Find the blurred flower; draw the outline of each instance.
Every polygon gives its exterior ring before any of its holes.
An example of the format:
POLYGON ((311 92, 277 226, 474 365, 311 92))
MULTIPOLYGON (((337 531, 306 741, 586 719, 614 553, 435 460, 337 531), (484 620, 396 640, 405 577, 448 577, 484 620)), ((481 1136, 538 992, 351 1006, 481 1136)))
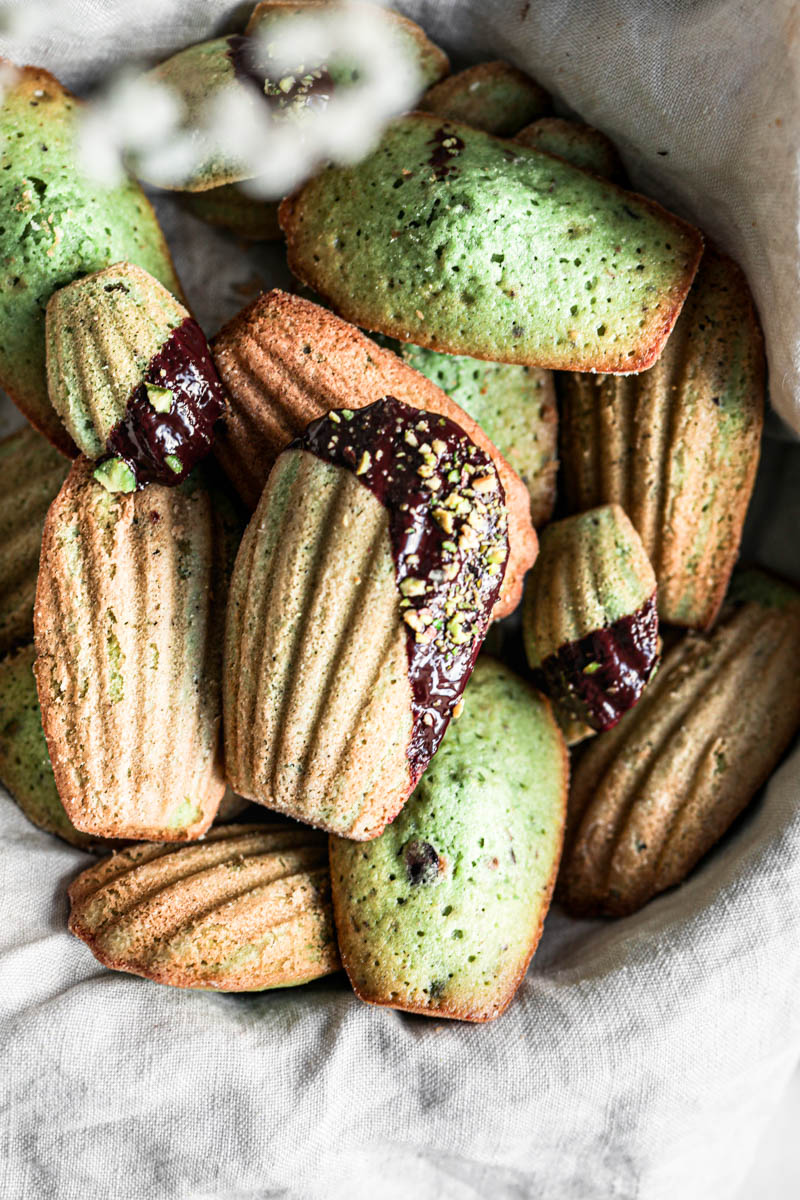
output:
POLYGON ((348 163, 365 156, 376 144, 388 119, 409 107, 420 93, 417 65, 392 34, 392 27, 376 6, 345 4, 281 19, 279 28, 274 26, 252 37, 252 61, 268 61, 270 80, 292 79, 299 73, 327 69, 339 80, 326 104, 282 108, 279 103, 259 102, 254 89, 237 84, 214 93, 190 124, 180 97, 163 85, 122 71, 87 107, 79 140, 83 169, 105 184, 119 178, 125 157, 133 157, 142 176, 168 187, 177 187, 205 161, 217 158, 240 165, 248 193, 271 198, 285 194, 326 162, 348 163))

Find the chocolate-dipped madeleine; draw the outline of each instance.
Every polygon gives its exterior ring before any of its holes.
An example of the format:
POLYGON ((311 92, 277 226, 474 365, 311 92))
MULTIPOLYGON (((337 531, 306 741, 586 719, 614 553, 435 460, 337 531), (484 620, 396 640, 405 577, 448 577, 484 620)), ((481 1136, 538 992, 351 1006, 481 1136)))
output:
POLYGON ((28 819, 39 828, 81 848, 88 849, 107 843, 105 839, 95 837, 77 830, 67 815, 57 790, 44 734, 33 668, 35 651, 31 642, 0 661, 0 782, 8 791, 28 819))
POLYGON ((47 509, 60 488, 69 469, 69 461, 32 427, 26 426, 0 442, 0 655, 30 638, 33 631, 33 610, 43 525, 47 509))
POLYGON ((431 380, 476 421, 524 483, 529 493, 532 524, 537 530, 551 518, 556 497, 558 422, 553 373, 544 369, 484 361, 464 356, 444 354, 408 343, 377 337, 379 342, 395 352, 408 364, 431 380))
POLYGON ((302 436, 279 456, 242 542, 233 575, 228 610, 224 688, 226 767, 229 780, 237 793, 306 822, 356 840, 374 838, 399 811, 437 747, 470 674, 499 592, 508 554, 507 519, 502 485, 491 459, 450 419, 388 397, 364 408, 335 410, 313 422, 302 436))
POLYGON ((386 396, 455 421, 475 444, 491 457, 503 485, 508 513, 509 560, 494 617, 507 616, 519 603, 524 575, 535 558, 538 544, 531 522, 529 497, 525 485, 477 423, 436 385, 355 328, 326 309, 303 298, 276 290, 260 297, 231 320, 212 341, 214 358, 229 397, 229 410, 215 440, 214 453, 247 505, 255 509, 270 469, 279 453, 313 421, 337 407, 357 410, 386 396))
POLYGON ((573 511, 614 501, 624 507, 641 537, 657 575, 659 615, 667 623, 709 629, 718 613, 736 557, 757 467, 763 421, 765 366, 762 337, 744 273, 729 259, 709 247, 678 322, 657 365, 642 373, 622 378, 612 376, 562 375, 557 379, 562 401, 561 450, 568 503, 573 511))
POLYGON ((216 422, 225 410, 225 395, 202 331, 186 310, 156 279, 129 263, 120 263, 83 278, 56 292, 48 303, 46 326, 49 398, 79 449, 90 458, 100 460, 94 475, 108 490, 128 492, 152 482, 172 486, 182 481, 211 447, 216 422))
POLYGON ((299 826, 232 825, 214 828, 200 844, 182 847, 155 845, 130 847, 82 873, 68 889, 71 903, 70 930, 88 944, 98 961, 113 969, 127 971, 171 986, 226 991, 254 991, 302 984, 339 969, 339 962, 330 903, 330 886, 325 838, 299 826))
MULTIPOLYGON (((221 37, 184 48, 145 74, 143 79, 169 89, 180 103, 182 126, 191 135, 200 153, 181 179, 155 177, 146 165, 140 164, 139 173, 149 181, 178 190, 201 192, 253 177, 253 166, 226 148, 223 140, 206 132, 208 106, 227 91, 250 103, 254 120, 261 111, 272 121, 291 122, 302 139, 304 122, 329 104, 339 92, 346 93, 358 79, 358 73, 341 52, 329 63, 297 63, 296 69, 288 69, 284 57, 273 52, 279 36, 299 19, 307 21, 316 13, 335 13, 335 6, 324 3, 275 3, 268 0, 254 9, 244 35, 221 37)), ((384 22, 386 38, 399 62, 407 68, 417 95, 427 86, 444 76, 450 70, 447 56, 428 39, 418 24, 390 10, 362 5, 368 19, 384 22)), ((347 5, 350 14, 360 6, 347 5)))
POLYGON ((45 524, 35 611, 36 673, 44 728, 59 794, 70 819, 81 831, 107 837, 171 840, 197 838, 209 827, 225 788, 220 753, 221 606, 224 602, 223 536, 201 470, 176 488, 151 487, 131 494, 110 493, 92 478, 92 463, 79 458, 50 509, 45 524))
POLYGON ((570 911, 582 914, 623 915, 637 910, 654 895, 680 882, 722 835, 767 779, 800 726, 800 678, 796 669, 800 650, 800 592, 755 570, 734 577, 729 600, 712 634, 687 634, 670 649, 639 704, 611 732, 598 735, 578 762, 570 794, 567 842, 559 880, 559 894, 570 911))
POLYGON ((551 524, 543 531, 540 555, 528 578, 523 611, 523 629, 526 653, 537 685, 572 719, 598 730, 612 728, 626 710, 636 704, 658 661, 658 623, 655 576, 639 537, 622 508, 610 504, 551 524))

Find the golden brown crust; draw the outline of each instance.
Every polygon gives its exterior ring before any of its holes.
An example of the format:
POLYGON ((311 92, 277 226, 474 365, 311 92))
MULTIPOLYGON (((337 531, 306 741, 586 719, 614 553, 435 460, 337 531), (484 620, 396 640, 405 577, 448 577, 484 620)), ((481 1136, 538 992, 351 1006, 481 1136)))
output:
POLYGON ((568 504, 572 512, 616 501, 626 510, 643 541, 659 580, 659 614, 665 621, 684 626, 710 629, 719 611, 736 557, 757 467, 763 421, 765 370, 763 342, 753 301, 742 271, 729 259, 709 247, 682 314, 659 362, 650 371, 627 378, 564 374, 557 380, 561 399, 561 451, 568 504))
POLYGON ((171 986, 229 991, 248 991, 299 984, 339 969, 339 960, 333 928, 324 838, 298 826, 235 825, 215 828, 203 842, 188 847, 137 846, 119 853, 84 872, 70 885, 70 931, 87 943, 97 959, 111 969, 128 971, 171 986))
POLYGON ((34 617, 37 658, 35 667, 44 728, 59 795, 75 827, 101 837, 182 840, 199 837, 210 825, 225 789, 219 744, 221 647, 214 619, 214 585, 221 586, 221 537, 208 492, 199 480, 170 489, 153 485, 136 494, 110 496, 92 477, 92 464, 80 458, 73 466, 45 521, 34 617))
POLYGON ((246 504, 255 507, 270 469, 278 454, 315 419, 338 407, 357 409, 389 395, 415 407, 439 413, 457 422, 477 445, 492 456, 503 484, 508 512, 510 553, 501 595, 494 612, 496 619, 510 614, 520 601, 524 575, 535 559, 538 545, 530 517, 530 502, 526 486, 474 421, 432 382, 333 313, 300 297, 275 290, 263 295, 232 319, 217 335, 212 344, 215 361, 230 398, 230 410, 217 434, 214 453, 246 504))

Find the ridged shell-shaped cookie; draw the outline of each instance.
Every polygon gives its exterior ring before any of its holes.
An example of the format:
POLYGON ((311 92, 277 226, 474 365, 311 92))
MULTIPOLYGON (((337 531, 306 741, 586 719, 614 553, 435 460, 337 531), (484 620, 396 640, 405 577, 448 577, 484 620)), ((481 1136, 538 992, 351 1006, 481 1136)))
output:
POLYGON ((0 655, 31 637, 33 629, 33 609, 43 525, 47 509, 63 483, 70 466, 69 462, 29 425, 0 441, 0 655))
POLYGON ((224 790, 220 746, 220 681, 224 580, 222 540, 207 487, 198 473, 177 488, 152 487, 130 495, 111 495, 92 479, 91 464, 81 458, 74 466, 46 519, 35 611, 36 673, 44 727, 59 793, 71 820, 80 830, 100 836, 166 840, 198 838, 210 825, 224 790))
POLYGON ((335 917, 343 963, 358 995, 365 1001, 439 1017, 485 1022, 501 1015, 512 999, 538 943, 552 891, 562 842, 569 765, 564 744, 546 701, 500 664, 481 656, 466 690, 462 715, 450 726, 439 750, 402 812, 380 837, 364 846, 331 838, 331 870, 335 917))
POLYGON ((402 806, 436 750, 471 673, 501 582, 508 544, 500 484, 489 459, 452 423, 389 398, 364 409, 335 411, 311 425, 302 440, 279 456, 240 548, 232 580, 227 620, 224 683, 226 768, 231 785, 240 794, 306 822, 358 841, 376 837, 402 806))
POLYGON ((670 650, 639 704, 611 731, 595 738, 577 764, 569 802, 568 837, 559 880, 559 894, 568 908, 576 913, 622 915, 635 911, 659 892, 682 881, 721 836, 766 780, 800 725, 800 592, 752 571, 732 583, 732 598, 711 635, 688 634, 670 650))
POLYGON ((516 143, 556 155, 581 168, 620 184, 626 183, 626 174, 615 147, 609 138, 600 131, 588 125, 554 116, 544 116, 519 130, 513 139, 516 143))
POLYGON ((531 522, 529 498, 525 485, 477 423, 434 383, 326 309, 303 298, 275 290, 260 297, 231 320, 212 341, 214 358, 230 400, 230 408, 215 442, 214 454, 249 507, 256 506, 276 456, 314 420, 337 408, 359 409, 389 395, 418 409, 441 414, 456 422, 475 444, 491 456, 503 484, 508 515, 510 552, 495 618, 506 616, 520 604, 523 576, 535 558, 538 544, 531 522))
POLYGON ((279 203, 249 195, 237 184, 229 184, 199 192, 184 192, 180 198, 182 207, 194 216, 212 226, 224 229, 235 236, 250 241, 274 241, 282 237, 277 214, 279 203))
POLYGON ((763 418, 765 369, 762 337, 746 280, 734 262, 710 248, 705 255, 682 313, 658 363, 648 371, 624 378, 563 375, 557 380, 561 398, 561 450, 568 503, 573 511, 612 502, 622 505, 639 533, 657 575, 659 614, 664 621, 687 627, 709 628, 718 613, 737 554, 758 461, 763 418))
POLYGON ((430 88, 421 99, 418 108, 455 121, 461 121, 473 127, 498 136, 507 137, 515 133, 537 117, 552 111, 552 102, 547 92, 523 72, 501 59, 475 65, 455 74, 430 88))
POLYGON ((243 538, 231 586, 225 656, 225 754, 227 775, 236 792, 308 823, 359 838, 374 836, 396 813, 411 789, 407 749, 412 733, 412 698, 407 672, 406 633, 400 608, 385 507, 349 472, 342 471, 298 451, 282 454, 272 471, 264 496, 243 538))
POLYGON ((543 531, 541 553, 528 578, 523 611, 523 630, 526 654, 537 684, 573 719, 597 729, 609 729, 639 698, 656 665, 658 654, 658 625, 655 576, 640 539, 624 511, 617 505, 608 505, 551 524, 543 531))
POLYGON ((552 372, 537 368, 483 361, 464 356, 443 354, 407 343, 384 339, 385 344, 413 368, 427 377, 474 419, 522 480, 529 492, 531 521, 537 530, 552 517, 556 496, 558 421, 552 372))
POLYGON ((124 259, 138 263, 178 296, 181 288, 151 204, 136 181, 127 177, 113 187, 101 187, 80 169, 77 143, 84 105, 47 72, 35 67, 16 68, 0 104, 0 366, 0 383, 29 419, 66 455, 75 454, 75 448, 48 399, 45 360, 45 305, 54 291, 78 277, 124 259))
POLYGON ((89 945, 97 960, 114 970, 128 971, 170 986, 228 991, 254 991, 305 983, 338 969, 339 963, 330 905, 330 887, 325 838, 298 826, 233 825, 217 827, 199 844, 181 847, 160 845, 132 846, 82 873, 70 887, 70 930, 89 945))
POLYGON ((56 786, 43 729, 33 668, 35 648, 31 644, 0 660, 0 782, 10 793, 28 819, 39 828, 60 837, 71 844, 83 848, 92 848, 105 841, 78 831, 67 816, 56 786))
POLYGON ((225 409, 225 395, 203 333, 188 311, 153 277, 133 264, 123 262, 82 278, 56 292, 48 302, 46 324, 48 384, 50 399, 79 449, 91 459, 104 459, 96 474, 109 490, 130 491, 151 482, 172 486, 181 481, 210 450, 215 424, 225 409))

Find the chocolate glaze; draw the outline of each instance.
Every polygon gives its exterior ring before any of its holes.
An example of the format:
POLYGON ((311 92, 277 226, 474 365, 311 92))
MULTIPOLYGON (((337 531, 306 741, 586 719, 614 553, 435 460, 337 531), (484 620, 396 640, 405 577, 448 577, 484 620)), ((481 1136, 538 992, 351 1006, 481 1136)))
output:
POLYGON ((412 693, 413 728, 408 750, 411 780, 414 785, 437 749, 472 670, 501 587, 508 556, 507 518, 504 491, 491 459, 473 443, 456 423, 439 415, 416 409, 389 396, 357 411, 338 410, 312 423, 291 447, 307 450, 326 462, 351 470, 387 509, 396 576, 407 633, 408 674, 412 693))
POLYGON ((605 628, 591 632, 580 639, 565 644, 545 659, 532 673, 535 684, 570 712, 572 716, 599 731, 611 729, 639 699, 657 663, 658 657, 658 620, 655 592, 640 609, 605 628))
POLYGON ((121 457, 133 471, 138 487, 157 482, 169 486, 179 483, 209 451, 213 440, 214 425, 226 408, 225 393, 210 354, 204 334, 193 319, 187 317, 170 335, 149 364, 142 382, 135 388, 128 401, 125 414, 109 435, 106 446, 108 455, 121 457), (147 383, 171 390, 173 395, 170 410, 161 414, 153 406, 147 394, 147 383), (167 456, 174 456, 182 468, 176 472, 166 462, 167 456))
POLYGON ((454 161, 466 145, 460 137, 442 127, 435 131, 427 144, 434 147, 428 160, 428 165, 432 166, 435 180, 442 181, 455 171, 454 161))
POLYGON ((233 66, 237 79, 249 87, 254 87, 260 96, 276 114, 288 111, 295 115, 302 112, 318 110, 325 107, 334 94, 335 88, 334 80, 328 70, 323 67, 307 70, 301 64, 294 73, 279 74, 260 45, 259 40, 241 35, 235 35, 228 38, 228 56, 233 66), (292 79, 291 86, 280 87, 282 80, 292 79))

